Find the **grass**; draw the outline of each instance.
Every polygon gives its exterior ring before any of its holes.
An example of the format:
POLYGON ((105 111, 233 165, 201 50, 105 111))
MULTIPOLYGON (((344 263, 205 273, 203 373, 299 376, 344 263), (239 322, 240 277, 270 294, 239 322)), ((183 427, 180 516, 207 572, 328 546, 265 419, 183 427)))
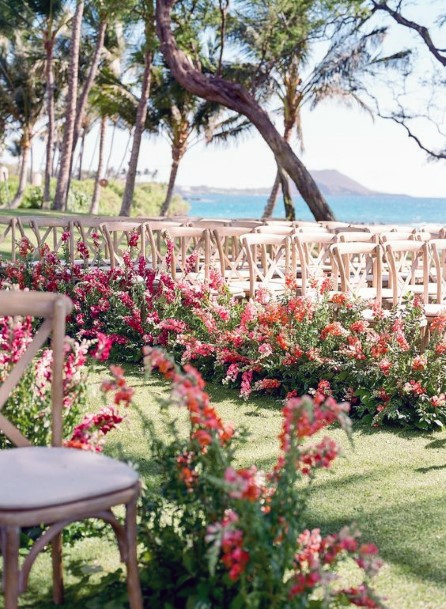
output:
MULTIPOLYGON (((384 596, 390 609, 446 609, 446 431, 431 435, 395 430, 371 429, 357 422, 354 426, 354 451, 340 429, 329 429, 327 433, 341 443, 344 449, 344 458, 339 459, 332 470, 322 472, 315 482, 307 520, 308 527, 320 527, 324 533, 337 530, 355 521, 363 533, 363 539, 378 544, 386 565, 376 580, 376 588, 384 596)), ((272 399, 260 398, 245 403, 238 399, 236 393, 221 386, 210 384, 209 391, 223 419, 245 426, 251 431, 252 440, 244 446, 239 458, 242 465, 255 464, 261 468, 270 468, 277 454, 277 435, 281 424, 280 405, 272 399)), ((141 417, 157 418, 156 398, 165 393, 166 385, 155 377, 146 382, 138 370, 129 367, 129 382, 136 390, 136 408, 130 412, 125 427, 108 442, 107 451, 110 455, 121 456, 138 464, 141 475, 149 486, 154 484, 146 441, 141 430, 141 417)), ((67 609, 83 606, 87 609, 109 609, 94 600, 94 588, 87 587, 81 590, 72 584, 91 572, 90 584, 94 586, 98 573, 118 567, 117 549, 108 539, 87 539, 66 550, 68 596, 67 609)), ((31 572, 30 593, 22 599, 26 607, 53 608, 47 597, 50 582, 49 555, 42 555, 31 572)), ((90 408, 99 404, 98 384, 104 373, 93 376, 90 385, 90 408)))

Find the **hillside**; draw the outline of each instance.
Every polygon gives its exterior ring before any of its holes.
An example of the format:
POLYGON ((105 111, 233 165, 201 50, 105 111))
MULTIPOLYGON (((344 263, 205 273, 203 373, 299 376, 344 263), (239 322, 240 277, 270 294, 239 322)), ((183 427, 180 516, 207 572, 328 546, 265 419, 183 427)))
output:
MULTIPOLYGON (((361 196, 384 195, 385 193, 376 192, 369 189, 362 185, 358 182, 336 170, 314 170, 310 172, 318 185, 322 193, 326 196, 361 196)), ((201 185, 199 186, 178 186, 176 191, 185 197, 210 193, 224 193, 238 195, 261 195, 265 196, 269 194, 269 188, 249 188, 245 189, 212 187, 207 185, 201 185)), ((297 190, 293 182, 292 185, 292 193, 296 194, 297 190)))

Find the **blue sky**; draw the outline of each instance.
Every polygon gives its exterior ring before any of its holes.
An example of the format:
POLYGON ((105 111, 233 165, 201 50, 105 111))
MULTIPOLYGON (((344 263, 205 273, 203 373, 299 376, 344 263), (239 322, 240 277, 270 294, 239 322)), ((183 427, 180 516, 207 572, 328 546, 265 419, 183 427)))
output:
MULTIPOLYGON (((305 108, 303 112, 303 125, 305 152, 300 156, 309 169, 336 169, 373 190, 382 192, 446 198, 446 161, 429 162, 426 156, 397 124, 377 118, 373 120, 369 114, 354 107, 348 108, 333 101, 326 101, 311 112, 305 108)), ((224 147, 197 145, 188 151, 180 167, 177 183, 186 186, 205 185, 219 187, 250 188, 271 186, 275 175, 275 163, 271 152, 262 138, 254 132, 243 141, 224 147)), ((164 139, 144 137, 138 168, 158 171, 158 181, 167 181, 170 167, 170 147, 164 139)), ((440 14, 445 0, 419 0, 407 15, 416 17, 429 25, 433 15, 440 14)), ((415 108, 422 112, 430 102, 431 86, 421 84, 417 78, 407 82, 409 97, 416 99, 415 108)), ((388 50, 397 50, 417 40, 416 36, 408 34, 404 29, 396 26, 392 29, 388 50)), ((127 140, 127 134, 118 131, 115 140, 110 164, 116 167, 120 165, 127 140)), ((95 167, 97 132, 96 128, 88 138, 84 168, 95 167)), ((381 100, 389 97, 391 84, 377 80, 369 85, 381 100)), ((432 62, 429 56, 421 51, 418 56, 420 72, 428 75, 432 62)), ((432 146, 444 144, 444 138, 435 138, 432 130, 422 127, 421 133, 432 146)), ((43 143, 35 142, 36 166, 43 158, 43 143)))

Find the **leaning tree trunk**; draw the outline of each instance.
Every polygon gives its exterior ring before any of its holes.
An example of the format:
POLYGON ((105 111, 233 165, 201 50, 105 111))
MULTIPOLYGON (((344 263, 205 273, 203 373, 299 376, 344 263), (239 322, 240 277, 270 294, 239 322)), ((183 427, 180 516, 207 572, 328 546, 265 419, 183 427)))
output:
POLYGON ((73 143, 76 115, 78 83, 79 52, 80 48, 81 29, 84 4, 84 0, 77 0, 76 9, 72 23, 72 29, 67 99, 66 103, 65 124, 60 161, 59 162, 59 172, 56 189, 56 193, 53 208, 55 210, 61 210, 65 208, 68 194, 68 189, 73 151, 73 143))
POLYGON ((144 131, 147 112, 147 104, 150 92, 151 76, 151 71, 153 54, 151 50, 147 50, 145 54, 145 64, 141 94, 138 105, 131 153, 123 197, 120 213, 121 216, 130 216, 135 185, 138 161, 142 137, 144 131))
POLYGON ((247 117, 255 126, 274 154, 277 165, 284 169, 295 183, 298 190, 310 209, 316 220, 334 220, 334 215, 309 172, 288 144, 277 130, 267 114, 259 105, 250 93, 241 85, 221 78, 204 75, 194 67, 186 55, 177 47, 175 39, 171 30, 171 17, 170 12, 175 0, 157 0, 156 9, 157 32, 161 43, 161 50, 165 59, 175 78, 180 85, 192 93, 207 100, 226 106, 234 111, 247 117))
POLYGON ((16 192, 14 197, 9 206, 10 208, 14 209, 18 208, 22 200, 27 183, 28 173, 28 163, 30 152, 31 143, 29 134, 25 131, 21 139, 21 156, 19 176, 19 181, 18 188, 16 192))
POLYGON ((46 103, 48 119, 48 131, 46 147, 46 156, 44 182, 44 190, 43 197, 44 207, 50 200, 50 184, 52 175, 54 151, 55 129, 55 113, 54 92, 55 88, 53 62, 53 55, 54 39, 52 35, 46 42, 46 92, 47 98, 46 103))
POLYGON ((97 172, 96 176, 93 196, 89 212, 91 214, 98 214, 99 210, 100 196, 101 186, 100 182, 103 176, 104 171, 105 149, 106 130, 107 124, 107 118, 103 116, 100 123, 99 150, 99 156, 97 172))
POLYGON ((182 154, 177 151, 174 151, 169 180, 165 199, 161 208, 160 215, 163 216, 167 216, 173 195, 174 188, 175 184, 180 161, 182 154))

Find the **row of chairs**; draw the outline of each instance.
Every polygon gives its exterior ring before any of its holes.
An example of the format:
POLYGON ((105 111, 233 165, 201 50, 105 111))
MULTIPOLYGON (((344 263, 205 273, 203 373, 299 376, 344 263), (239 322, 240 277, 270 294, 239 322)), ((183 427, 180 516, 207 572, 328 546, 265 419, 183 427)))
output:
MULTIPOLYGON (((0 245, 4 251, 9 249, 8 256, 15 261, 18 246, 23 239, 27 239, 33 250, 34 260, 39 258, 43 248, 47 246, 56 253, 61 254, 64 233, 70 233, 70 239, 67 245, 73 260, 78 256, 77 246, 80 241, 90 254, 93 264, 100 244, 103 257, 109 258, 107 239, 102 226, 107 225, 113 234, 113 243, 122 242, 117 236, 119 232, 127 233, 143 225, 149 226, 158 234, 166 228, 177 226, 186 226, 211 230, 230 227, 245 228, 247 232, 253 231, 287 235, 296 232, 341 233, 341 240, 350 241, 373 241, 385 233, 389 240, 394 233, 405 234, 407 239, 414 231, 423 234, 427 233, 406 226, 386 225, 356 225, 340 222, 314 222, 275 220, 262 221, 248 218, 235 220, 180 217, 165 219, 157 217, 145 218, 134 218, 86 216, 69 218, 41 216, 0 217, 0 245)), ((444 235, 445 229, 440 226, 430 230, 431 235, 441 239, 444 235)), ((149 235, 147 241, 151 243, 149 235)))
POLYGON ((62 243, 67 245, 71 263, 76 264, 80 255, 84 264, 115 267, 123 264, 124 252, 129 250, 134 259, 143 256, 151 268, 170 271, 175 280, 187 276, 208 282, 212 268, 219 272, 235 296, 254 296, 259 287, 265 287, 278 293, 284 290, 285 279, 292 276, 302 294, 310 294, 315 281, 328 276, 334 291, 346 291, 364 296, 371 294, 397 304, 405 292, 412 291, 423 295, 426 304, 442 304, 445 300, 444 292, 445 230, 440 227, 433 234, 424 230, 382 225, 346 226, 342 223, 290 223, 279 221, 263 224, 255 220, 224 221, 220 220, 170 221, 155 219, 134 219, 130 220, 97 218, 77 219, 33 217, 29 220, 27 233, 23 218, 12 218, 5 230, 13 234, 18 244, 23 237, 29 240, 29 228, 36 238, 31 246, 37 259, 45 246, 61 255, 62 243))

